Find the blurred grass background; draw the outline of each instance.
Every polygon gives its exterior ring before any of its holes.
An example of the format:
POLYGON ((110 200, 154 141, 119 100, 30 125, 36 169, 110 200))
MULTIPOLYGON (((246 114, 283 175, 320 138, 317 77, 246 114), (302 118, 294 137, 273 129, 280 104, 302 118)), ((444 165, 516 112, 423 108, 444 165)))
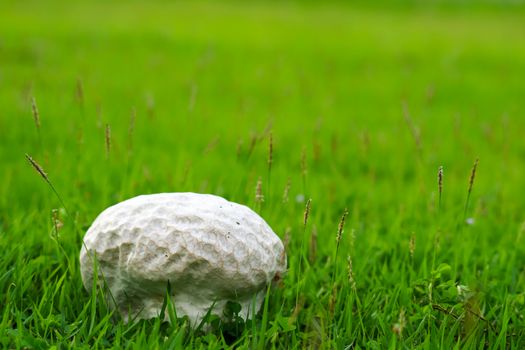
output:
MULTIPOLYGON (((116 1, 112 2, 2 1, 0 13, 0 247, 16 252, 4 261, 3 294, 10 290, 10 269, 44 256, 49 266, 66 269, 49 238, 51 209, 61 206, 23 158, 27 151, 45 168, 79 226, 86 229, 98 213, 111 204, 141 193, 176 191, 210 192, 256 208, 282 238, 288 227, 292 231, 289 286, 304 282, 306 299, 314 301, 325 292, 331 268, 337 223, 345 206, 351 211, 347 228, 355 230, 356 244, 344 243, 341 257, 351 254, 362 299, 370 298, 370 310, 383 313, 385 325, 393 323, 401 307, 411 311, 411 302, 393 302, 391 292, 412 285, 410 279, 401 283, 399 273, 405 266, 409 238, 414 231, 418 245, 413 276, 428 277, 435 231, 442 235, 437 261, 452 265, 452 281, 473 286, 484 293, 480 302, 497 326, 506 319, 502 310, 510 295, 523 295, 523 196, 525 104, 525 10, 521 2, 424 2, 332 3, 116 1), (313 198, 312 222, 319 234, 318 260, 305 275, 306 281, 296 282, 295 268, 303 239, 311 239, 310 229, 301 237, 301 222, 306 198, 313 198), (460 232, 469 174, 475 158, 481 159, 469 215, 475 217, 475 226, 460 232), (445 166, 443 210, 437 215, 437 168, 445 166), (30 98, 35 97, 41 117, 41 129, 35 129, 30 98), (272 173, 267 172, 268 138, 271 131, 274 142, 272 173), (265 201, 259 208, 255 201, 255 186, 261 177, 265 201), (105 125, 111 128, 111 150, 106 158, 105 125), (289 204, 281 201, 288 178, 291 182, 289 204), (130 114, 136 110, 136 118, 130 133, 130 114), (385 311, 381 300, 395 303, 385 311)), ((39 290, 53 284, 47 269, 20 272, 18 279, 35 278, 35 289, 19 291, 18 306, 5 306, 14 314, 39 300, 39 290)), ((77 260, 81 236, 66 224, 61 239, 71 261, 77 260)), ((370 338, 359 338, 363 347, 373 337, 387 343, 395 337, 389 326, 377 326, 369 314, 370 338)), ((82 290, 78 271, 69 269, 74 278, 69 287, 84 303, 90 299, 82 290)), ((281 309, 272 312, 290 316, 293 298, 283 292, 281 309)), ((301 322, 308 324, 326 305, 313 303, 301 322)), ((412 326, 416 344, 425 339, 424 330, 412 326)), ((75 312, 74 307, 61 310, 66 320, 75 312)), ((338 278, 345 279, 345 262, 341 260, 338 278)), ((517 303, 515 327, 524 308, 517 303)), ((8 328, 10 317, 4 316, 4 328, 8 328)), ((519 345, 498 340, 496 344, 519 345)))
MULTIPOLYGON (((501 159, 489 142, 476 142, 475 138, 498 137, 513 141, 502 133, 517 130, 512 124, 520 121, 525 49, 523 45, 524 31, 522 10, 482 10, 463 11, 463 6, 444 2, 443 9, 402 6, 396 11, 363 6, 304 4, 245 3, 177 3, 165 2, 97 3, 79 2, 65 6, 58 2, 6 2, 1 28, 3 131, 4 157, 20 158, 12 149, 18 145, 27 147, 23 141, 36 138, 29 131, 33 126, 26 96, 34 95, 41 111, 43 123, 42 138, 47 145, 56 147, 63 143, 78 143, 72 138, 59 137, 66 127, 72 131, 81 120, 75 98, 75 84, 80 79, 85 91, 84 122, 89 127, 110 122, 116 137, 121 130, 124 138, 131 108, 138 109, 137 132, 156 136, 149 145, 159 150, 171 145, 173 152, 158 151, 159 157, 193 147, 203 147, 218 134, 225 134, 217 144, 234 150, 239 139, 247 138, 272 121, 277 134, 282 131, 287 153, 299 153, 302 145, 311 144, 312 134, 320 124, 330 133, 354 143, 361 132, 406 133, 400 105, 405 100, 421 130, 429 161, 467 163, 484 151, 501 159), (460 144, 452 131, 459 128, 470 133, 464 143, 473 143, 477 149, 460 144), (146 119, 148 104, 155 106, 156 124, 146 127, 152 121, 146 119), (190 129, 204 121, 208 127, 199 129, 198 138, 190 129), (440 148, 460 148, 466 152, 439 152, 440 148), (157 133, 158 128, 172 129, 174 133, 157 133)), ((84 136, 100 150, 93 155, 100 156, 104 148, 100 133, 93 130, 84 136)), ((400 139, 384 137, 384 142, 395 145, 400 139)), ((397 147, 393 152, 413 152, 409 147, 397 147)), ((502 174, 499 182, 513 174, 502 174)))

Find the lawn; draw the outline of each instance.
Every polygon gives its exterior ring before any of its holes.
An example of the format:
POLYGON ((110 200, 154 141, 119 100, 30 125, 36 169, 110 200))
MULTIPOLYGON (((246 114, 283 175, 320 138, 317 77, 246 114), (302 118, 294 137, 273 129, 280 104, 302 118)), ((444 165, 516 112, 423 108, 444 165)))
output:
POLYGON ((0 3, 0 348, 199 348, 284 349, 525 348, 525 83, 525 7, 514 5, 388 5, 259 2, 77 1, 7 1, 0 3), (245 322, 235 318, 235 306, 222 321, 212 315, 202 329, 191 329, 184 318, 173 318, 171 324, 157 319, 123 323, 110 310, 100 291, 90 294, 83 288, 78 261, 83 235, 97 215, 108 206, 140 194, 185 191, 216 194, 255 209, 285 242, 289 268, 281 283, 268 289, 265 305, 255 319, 245 322), (29 155, 47 172, 48 184, 24 156, 29 155), (258 181, 264 201, 255 195, 258 181), (311 198, 307 221, 304 213, 311 198), (346 208, 349 215, 340 223, 346 208), (443 169, 440 186, 438 169, 443 169))

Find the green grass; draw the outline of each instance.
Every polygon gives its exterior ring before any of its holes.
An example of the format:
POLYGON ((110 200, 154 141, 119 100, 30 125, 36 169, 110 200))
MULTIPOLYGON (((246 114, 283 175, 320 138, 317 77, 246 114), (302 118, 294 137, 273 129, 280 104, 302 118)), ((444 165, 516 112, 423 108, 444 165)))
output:
POLYGON ((525 145, 522 134, 525 129, 525 12, 522 7, 454 7, 396 7, 266 3, 76 2, 5 2, 0 7, 0 348, 181 348, 222 348, 232 345, 245 349, 298 348, 434 349, 471 348, 525 348, 525 181, 525 145), (192 330, 173 314, 177 305, 166 304, 173 321, 170 325, 157 319, 124 324, 115 320, 101 294, 84 291, 78 265, 81 237, 99 212, 108 206, 137 194, 182 191, 213 193, 256 209, 282 239, 288 231, 288 271, 281 285, 268 290, 264 306, 255 321, 223 323, 211 316, 208 332, 192 330), (64 202, 64 206, 25 158, 26 152, 42 165, 64 202), (480 159, 466 217, 475 219, 471 226, 463 221, 471 168, 476 158, 480 159), (36 130, 30 106, 34 95, 40 112, 41 128, 36 130), (338 223, 346 207, 349 212, 336 254, 338 223), (444 166, 443 196, 440 209, 436 171, 444 166), (255 187, 260 176, 265 200, 260 206, 255 200, 255 187), (270 173, 267 165, 269 134, 273 135, 273 165, 270 173), (105 124, 111 127, 111 149, 106 158, 105 124), (51 212, 55 208, 63 225, 56 235, 51 212), (309 220, 303 228, 305 203, 312 198, 309 220), (137 112, 133 133, 128 132, 132 108, 137 112), (349 279, 347 256, 351 256, 354 287, 349 279), (288 203, 282 200, 287 181, 291 183, 288 203), (78 98, 77 83, 82 84, 83 98, 78 98), (402 115, 405 103, 410 117, 402 115))

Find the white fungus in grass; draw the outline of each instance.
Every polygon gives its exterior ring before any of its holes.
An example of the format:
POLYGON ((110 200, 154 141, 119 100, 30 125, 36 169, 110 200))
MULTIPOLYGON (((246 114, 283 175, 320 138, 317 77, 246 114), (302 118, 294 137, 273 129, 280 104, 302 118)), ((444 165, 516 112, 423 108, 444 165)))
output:
POLYGON ((170 283, 170 295, 178 317, 188 316, 193 325, 198 324, 213 305, 212 314, 221 315, 228 301, 234 301, 242 306, 240 316, 246 319, 255 313, 260 307, 265 295, 265 287, 273 280, 279 279, 286 270, 286 256, 282 242, 263 219, 249 208, 213 195, 189 193, 162 193, 135 197, 108 208, 98 216, 86 233, 80 257, 82 279, 86 290, 91 291, 94 278, 94 260, 98 263, 99 281, 105 282, 111 294, 107 296, 110 305, 117 308, 125 321, 135 318, 151 318, 159 316, 170 283))

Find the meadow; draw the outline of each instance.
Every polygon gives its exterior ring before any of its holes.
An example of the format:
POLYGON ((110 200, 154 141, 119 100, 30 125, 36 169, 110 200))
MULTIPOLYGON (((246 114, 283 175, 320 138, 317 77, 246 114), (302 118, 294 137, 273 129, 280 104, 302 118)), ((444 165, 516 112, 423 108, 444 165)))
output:
POLYGON ((0 5, 0 319, 0 348, 30 348, 223 349, 406 349, 525 349, 525 139, 525 8, 517 5, 372 6, 367 5, 261 2, 113 2, 3 1, 0 5), (191 329, 184 318, 173 316, 171 324, 157 319, 123 323, 112 314, 100 292, 88 293, 82 285, 78 259, 84 233, 103 208, 139 194, 186 191, 216 194, 255 209, 284 241, 288 256, 288 271, 281 282, 268 290, 264 306, 255 319, 246 322, 236 317, 236 306, 221 319, 211 314, 203 328, 191 329))

